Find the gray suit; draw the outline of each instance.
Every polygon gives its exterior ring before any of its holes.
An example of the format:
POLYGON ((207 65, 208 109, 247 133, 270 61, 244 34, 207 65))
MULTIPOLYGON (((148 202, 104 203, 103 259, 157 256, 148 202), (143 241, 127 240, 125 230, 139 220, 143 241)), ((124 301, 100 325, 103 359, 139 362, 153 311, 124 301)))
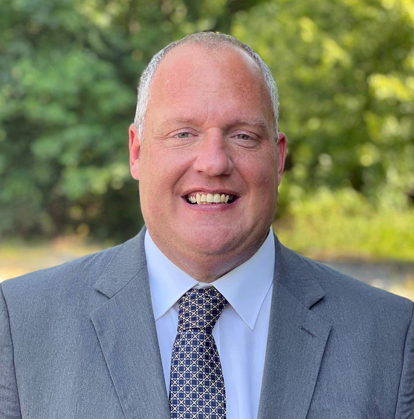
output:
MULTIPOLYGON (((169 419, 169 408, 151 303, 143 239, 143 231, 137 237, 117 247, 53 268, 37 272, 3 283, 0 309, 0 418, 64 419, 68 418, 103 419, 118 418, 169 419)), ((373 288, 300 256, 282 246, 276 241, 276 260, 270 324, 259 413, 260 419, 311 419, 414 418, 414 349, 413 302, 373 288)))

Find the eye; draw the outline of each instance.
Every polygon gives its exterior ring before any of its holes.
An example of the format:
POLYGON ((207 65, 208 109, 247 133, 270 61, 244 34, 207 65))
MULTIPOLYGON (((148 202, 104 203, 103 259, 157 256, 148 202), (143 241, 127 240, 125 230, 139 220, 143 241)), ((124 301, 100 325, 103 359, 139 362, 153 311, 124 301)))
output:
POLYGON ((177 138, 186 139, 184 138, 189 138, 192 134, 188 132, 180 132, 175 135, 177 138))
POLYGON ((255 133, 253 133, 249 131, 242 130, 242 131, 232 133, 231 137, 235 144, 237 144, 242 147, 247 148, 256 148, 259 144, 260 140, 260 136, 259 136, 255 133))
POLYGON ((240 133, 235 135, 235 138, 243 140, 249 140, 254 139, 249 135, 244 133, 240 133))

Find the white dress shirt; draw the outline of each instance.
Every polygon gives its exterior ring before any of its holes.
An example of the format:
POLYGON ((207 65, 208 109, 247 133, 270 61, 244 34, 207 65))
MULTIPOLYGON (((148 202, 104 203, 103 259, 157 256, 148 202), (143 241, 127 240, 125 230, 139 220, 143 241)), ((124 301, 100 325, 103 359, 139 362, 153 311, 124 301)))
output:
POLYGON ((173 344, 177 334, 178 316, 178 300, 185 292, 194 287, 214 286, 229 302, 213 329, 213 334, 220 357, 225 385, 227 414, 227 419, 252 419, 257 417, 265 356, 268 330, 274 269, 275 253, 273 233, 269 233, 265 241, 256 254, 247 261, 211 284, 199 283, 171 262, 157 247, 147 231, 145 238, 145 246, 151 295, 166 386, 169 392, 171 357, 173 344))

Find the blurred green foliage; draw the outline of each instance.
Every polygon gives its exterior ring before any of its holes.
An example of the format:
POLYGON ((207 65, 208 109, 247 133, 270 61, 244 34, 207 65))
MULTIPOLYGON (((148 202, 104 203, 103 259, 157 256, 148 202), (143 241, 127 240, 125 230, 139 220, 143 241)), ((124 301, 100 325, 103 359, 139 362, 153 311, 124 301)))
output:
POLYGON ((290 152, 289 171, 284 181, 292 187, 284 189, 286 203, 326 185, 333 189, 350 187, 362 193, 380 206, 404 207, 407 203, 407 193, 414 189, 414 0, 315 0, 311 2, 279 0, 264 5, 240 16, 233 27, 233 33, 256 48, 271 68, 279 86, 281 101, 281 127, 288 135, 290 152))
POLYGON ((414 187, 414 0, 315 0, 311 2, 279 0, 0 0, 0 223, 0 236, 18 235, 24 237, 37 235, 50 236, 68 232, 93 233, 95 237, 121 240, 135 234, 142 222, 139 210, 137 184, 130 179, 127 152, 127 129, 134 116, 136 87, 141 73, 153 54, 170 42, 195 31, 214 30, 231 33, 257 50, 270 67, 277 81, 281 99, 280 129, 287 134, 289 143, 289 161, 280 200, 280 214, 294 214, 296 203, 309 199, 321 188, 354 190, 362 194, 373 208, 404 210, 408 204, 407 195, 414 187))
POLYGON ((346 188, 333 192, 327 188, 321 188, 314 196, 303 201, 299 200, 291 202, 290 213, 282 222, 276 222, 276 230, 282 243, 309 257, 325 260, 359 260, 372 261, 389 259, 403 261, 414 261, 414 234, 410 226, 414 226, 414 211, 391 208, 377 209, 360 194, 350 188, 346 188))

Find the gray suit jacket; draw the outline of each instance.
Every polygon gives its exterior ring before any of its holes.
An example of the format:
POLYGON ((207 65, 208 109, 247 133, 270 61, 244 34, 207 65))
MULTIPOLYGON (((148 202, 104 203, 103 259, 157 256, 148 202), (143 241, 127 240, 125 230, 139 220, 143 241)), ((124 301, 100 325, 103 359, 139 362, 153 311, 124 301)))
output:
MULTIPOLYGON (((168 419, 170 415, 150 296, 142 231, 137 237, 121 245, 60 266, 26 275, 3 283, 0 301, 0 418, 70 419, 106 419, 117 418, 168 419)), ((298 255, 284 247, 276 240, 276 261, 269 333, 258 417, 262 419, 366 419, 414 418, 414 349, 413 302, 373 288, 298 255)))

